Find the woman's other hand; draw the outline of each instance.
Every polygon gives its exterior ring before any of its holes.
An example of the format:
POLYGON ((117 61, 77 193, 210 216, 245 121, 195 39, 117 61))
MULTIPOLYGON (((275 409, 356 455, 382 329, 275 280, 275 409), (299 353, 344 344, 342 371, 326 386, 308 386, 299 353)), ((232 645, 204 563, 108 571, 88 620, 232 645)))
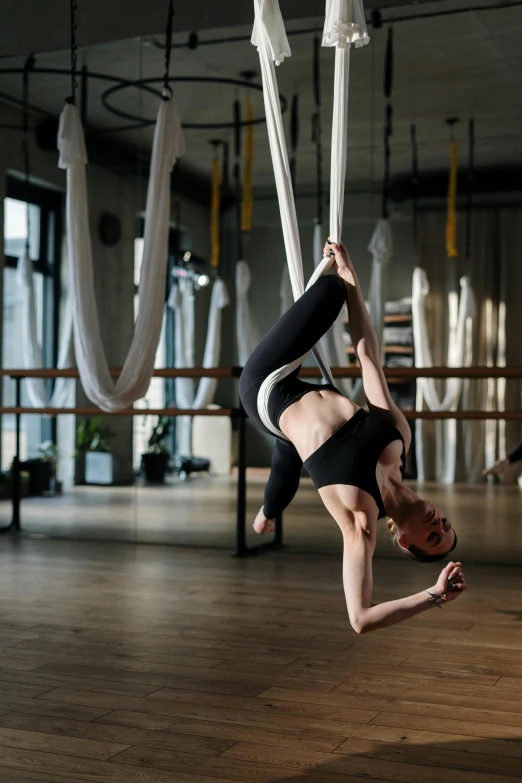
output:
POLYGON ((488 476, 500 476, 504 474, 508 468, 510 464, 507 459, 499 459, 488 467, 484 468, 481 475, 488 476))
POLYGON ((340 277, 348 282, 353 284, 355 271, 346 247, 343 242, 339 244, 327 242, 324 247, 323 254, 327 258, 332 252, 334 257, 333 267, 340 277))

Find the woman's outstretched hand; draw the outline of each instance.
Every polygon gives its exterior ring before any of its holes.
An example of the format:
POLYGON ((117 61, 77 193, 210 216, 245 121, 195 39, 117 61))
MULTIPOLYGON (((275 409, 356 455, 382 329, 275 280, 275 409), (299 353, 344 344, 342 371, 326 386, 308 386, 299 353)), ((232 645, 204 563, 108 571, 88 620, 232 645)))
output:
POLYGON ((486 467, 482 472, 482 475, 487 476, 499 476, 504 474, 508 468, 510 464, 507 459, 499 459, 490 466, 486 467))
POLYGON ((442 571, 436 585, 428 591, 442 596, 444 602, 452 601, 459 597, 466 590, 468 586, 461 568, 462 563, 452 561, 446 565, 442 571))

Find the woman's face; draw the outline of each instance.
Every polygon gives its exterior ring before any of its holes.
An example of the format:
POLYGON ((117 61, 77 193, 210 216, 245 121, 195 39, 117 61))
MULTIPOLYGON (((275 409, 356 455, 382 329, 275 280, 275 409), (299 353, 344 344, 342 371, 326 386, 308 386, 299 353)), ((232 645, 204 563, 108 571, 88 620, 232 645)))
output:
POLYGON ((428 501, 423 501, 419 509, 407 520, 406 524, 402 526, 397 539, 400 546, 407 548, 414 546, 422 549, 425 553, 434 555, 443 554, 451 550, 455 540, 455 533, 450 522, 441 510, 428 501))

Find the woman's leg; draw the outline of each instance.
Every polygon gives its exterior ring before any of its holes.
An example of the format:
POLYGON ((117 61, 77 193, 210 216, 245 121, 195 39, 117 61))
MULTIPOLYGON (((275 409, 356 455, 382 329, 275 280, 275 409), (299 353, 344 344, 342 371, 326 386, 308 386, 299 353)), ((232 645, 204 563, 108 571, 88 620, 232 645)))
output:
POLYGON ((272 533, 274 529, 273 520, 280 516, 292 501, 298 489, 299 485, 302 466, 302 461, 294 446, 290 442, 276 439, 272 455, 270 475, 265 488, 264 499, 264 504, 258 513, 254 522, 254 530, 258 533, 272 533))
POLYGON ((293 361, 311 350, 314 346, 333 324, 346 300, 346 293, 343 281, 336 275, 328 275, 319 279, 279 320, 255 349, 247 362, 240 379, 240 395, 247 414, 261 429, 265 430, 257 412, 257 394, 264 379, 275 370, 293 361))
POLYGON ((298 489, 301 475, 302 461, 294 446, 290 442, 277 439, 272 454, 270 475, 265 488, 263 509, 267 519, 274 519, 280 515, 293 499, 298 489))

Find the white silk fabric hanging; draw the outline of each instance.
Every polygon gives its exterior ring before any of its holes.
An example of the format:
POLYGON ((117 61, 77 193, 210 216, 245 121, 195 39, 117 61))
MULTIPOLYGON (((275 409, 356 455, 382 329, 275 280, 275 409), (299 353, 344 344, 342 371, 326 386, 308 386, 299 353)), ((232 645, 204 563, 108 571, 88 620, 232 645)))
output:
POLYGON ((167 90, 160 104, 155 128, 146 206, 143 260, 139 285, 139 309, 131 344, 120 375, 116 382, 111 377, 101 337, 94 290, 94 276, 89 221, 86 174, 87 158, 83 131, 78 110, 73 104, 67 104, 61 114, 58 141, 60 155, 59 166, 67 170, 66 220, 71 293, 73 309, 75 355, 81 381, 87 397, 104 411, 113 412, 127 408, 146 394, 154 369, 154 361, 163 321, 170 215, 170 175, 176 161, 185 151, 184 140, 176 104, 167 90))
MULTIPOLYGON (((168 302, 175 312, 175 363, 177 368, 189 368, 194 366, 195 360, 194 348, 195 344, 195 310, 194 285, 191 279, 180 279, 173 289, 168 302)), ((213 285, 209 311, 206 340, 202 364, 203 368, 215 368, 219 363, 221 350, 222 320, 222 311, 229 303, 229 295, 224 281, 217 277, 213 285)), ((194 380, 190 378, 175 378, 176 405, 181 409, 201 409, 207 407, 213 400, 218 381, 216 378, 208 378, 202 377, 199 382, 196 393, 194 380)), ((190 456, 192 452, 192 421, 190 417, 180 416, 177 421, 177 453, 183 456, 190 456)))
POLYGON ((236 331, 239 366, 244 367, 256 344, 248 294, 250 289, 252 277, 248 263, 244 261, 239 261, 236 265, 235 277, 236 287, 236 331))
MULTIPOLYGON (((471 345, 469 334, 475 312, 474 299, 469 276, 463 276, 460 281, 461 291, 456 312, 455 328, 450 331, 447 359, 448 367, 470 366, 472 360, 471 345)), ((420 267, 416 267, 413 274, 412 297, 412 316, 416 366, 420 368, 428 368, 433 366, 426 316, 426 298, 429 293, 429 284, 426 272, 420 267)), ((439 395, 434 378, 418 378, 417 383, 417 394, 416 409, 421 411, 425 402, 430 411, 443 412, 457 409, 462 392, 463 380, 459 378, 450 378, 446 384, 446 390, 443 400, 439 395)), ((439 473, 441 482, 450 483, 455 482, 456 466, 456 422, 452 420, 444 422, 444 452, 439 473)), ((423 482, 425 475, 422 442, 422 420, 417 420, 416 425, 418 479, 423 482)))
MULTIPOLYGON (((22 330, 23 364, 25 369, 37 370, 42 368, 42 351, 37 339, 36 308, 33 275, 33 265, 26 251, 19 259, 17 267, 17 277, 22 293, 22 305, 23 311, 22 330)), ((74 386, 74 380, 63 378, 57 378, 54 387, 53 393, 49 396, 43 379, 26 377, 25 386, 32 408, 65 407, 74 386)), ((66 369, 72 366, 73 327, 71 302, 69 296, 66 301, 64 313, 64 321, 60 336, 57 369, 66 369)))
MULTIPOLYGON (((252 42, 258 49, 262 75, 266 121, 279 204, 288 267, 294 300, 298 299, 305 291, 302 258, 297 219, 281 112, 275 67, 291 54, 279 6, 278 0, 254 0, 255 18, 252 42)), ((361 46, 368 42, 361 0, 327 0, 323 45, 336 47, 333 109, 330 211, 330 238, 336 242, 340 241, 344 201, 344 188, 346 168, 348 94, 350 45, 361 46)), ((258 393, 258 411, 263 424, 276 436, 285 437, 271 422, 268 412, 268 400, 274 385, 294 371, 304 360, 304 356, 267 376, 258 393)), ((333 382, 323 349, 318 344, 313 351, 324 378, 329 382, 333 382)), ((306 288, 308 288, 332 266, 332 258, 326 257, 319 263, 306 288)))
POLYGON ((386 219, 380 219, 377 223, 369 244, 368 249, 372 256, 372 267, 369 291, 369 313, 381 347, 383 344, 384 314, 387 286, 387 270, 393 251, 393 244, 391 230, 389 223, 386 219))

